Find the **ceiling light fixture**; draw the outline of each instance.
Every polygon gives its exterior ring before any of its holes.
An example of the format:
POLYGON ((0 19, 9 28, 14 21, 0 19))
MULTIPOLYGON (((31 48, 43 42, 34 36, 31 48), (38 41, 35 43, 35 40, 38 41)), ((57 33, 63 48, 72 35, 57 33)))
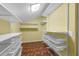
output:
POLYGON ((34 12, 35 12, 39 10, 40 6, 40 4, 38 3, 34 4, 31 4, 30 8, 31 10, 29 11, 34 12))

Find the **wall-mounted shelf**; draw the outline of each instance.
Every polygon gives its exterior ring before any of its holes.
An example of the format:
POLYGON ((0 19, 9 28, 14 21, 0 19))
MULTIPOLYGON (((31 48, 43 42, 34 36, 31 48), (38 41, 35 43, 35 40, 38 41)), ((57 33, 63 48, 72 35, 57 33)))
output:
POLYGON ((32 28, 36 29, 40 28, 39 27, 38 23, 34 23, 28 22, 30 23, 23 23, 25 24, 22 23, 20 27, 21 28, 28 28, 26 29, 30 28, 28 29, 34 29, 32 28))
POLYGON ((44 38, 44 39, 48 39, 55 44, 56 44, 60 45, 64 43, 64 39, 60 39, 59 37, 59 39, 57 38, 51 37, 53 36, 47 36, 47 34, 44 38))
POLYGON ((66 34, 66 31, 61 31, 63 32, 57 31, 45 31, 48 33, 53 33, 51 34, 55 33, 62 34, 66 34))
POLYGON ((0 42, 4 41, 17 36, 21 34, 22 33, 10 33, 8 34, 0 35, 0 42))
MULTIPOLYGON (((20 52, 20 50, 19 50, 21 46, 21 40, 19 36, 21 33, 10 33, 8 34, 0 35, 0 56, 15 56, 18 51, 20 52), (10 54, 11 53, 13 54, 10 54)), ((17 56, 18 56, 18 55, 17 54, 17 56)))
POLYGON ((16 47, 12 47, 10 50, 10 52, 5 55, 14 56, 15 56, 18 50, 20 49, 21 45, 22 44, 17 44, 16 47))
POLYGON ((24 23, 19 23, 22 25, 38 25, 39 22, 26 22, 24 23))
MULTIPOLYGON (((59 55, 63 55, 59 52, 61 51, 65 51, 63 50, 67 48, 65 41, 66 38, 56 36, 55 34, 55 32, 51 34, 47 32, 47 33, 44 34, 42 38, 45 43, 53 50, 59 55)), ((60 34, 61 33, 56 33, 56 34, 60 34)), ((62 54, 65 55, 67 54, 62 54)), ((63 34, 63 33, 62 32, 62 34, 63 34)))
POLYGON ((21 28, 31 28, 29 29, 33 28, 38 29, 38 26, 36 25, 21 25, 20 29, 21 28))
POLYGON ((43 20, 41 23, 41 25, 47 24, 48 21, 47 20, 43 20))

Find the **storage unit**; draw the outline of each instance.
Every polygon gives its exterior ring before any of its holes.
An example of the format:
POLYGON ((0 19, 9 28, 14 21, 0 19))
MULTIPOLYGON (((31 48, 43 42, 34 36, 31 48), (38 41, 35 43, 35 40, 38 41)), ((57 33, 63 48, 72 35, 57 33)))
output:
POLYGON ((21 40, 19 36, 21 33, 10 33, 8 34, 0 35, 0 56, 16 56, 21 55, 21 49, 22 51, 21 44, 21 40))
POLYGON ((60 37, 56 36, 61 33, 57 33, 57 35, 55 33, 49 34, 48 32, 44 34, 42 38, 45 43, 54 51, 59 55, 66 55, 66 51, 63 50, 66 50, 67 46, 66 43, 66 39, 62 37, 60 37))

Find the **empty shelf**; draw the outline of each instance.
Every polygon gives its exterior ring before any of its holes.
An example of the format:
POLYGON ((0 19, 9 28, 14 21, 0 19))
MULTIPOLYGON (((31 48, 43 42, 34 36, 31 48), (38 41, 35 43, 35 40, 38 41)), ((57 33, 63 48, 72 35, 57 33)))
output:
POLYGON ((10 52, 5 56, 15 56, 18 51, 20 48, 17 48, 17 50, 16 48, 14 52, 10 52))
POLYGON ((60 39, 52 38, 45 36, 47 37, 43 37, 42 39, 49 40, 54 43, 57 44, 63 44, 64 43, 64 39, 60 39))
POLYGON ((53 35, 46 35, 46 37, 52 39, 56 41, 64 42, 64 39, 63 38, 59 38, 53 35))
POLYGON ((15 37, 21 34, 22 33, 10 33, 8 34, 0 35, 0 42, 5 41, 3 40, 11 39, 9 38, 15 37))
POLYGON ((44 40, 44 39, 42 40, 49 46, 54 49, 58 51, 61 50, 62 50, 67 47, 65 45, 63 46, 58 46, 52 43, 48 40, 44 40))
POLYGON ((10 44, 4 44, 0 45, 0 55, 3 53, 13 45, 9 43, 10 44))

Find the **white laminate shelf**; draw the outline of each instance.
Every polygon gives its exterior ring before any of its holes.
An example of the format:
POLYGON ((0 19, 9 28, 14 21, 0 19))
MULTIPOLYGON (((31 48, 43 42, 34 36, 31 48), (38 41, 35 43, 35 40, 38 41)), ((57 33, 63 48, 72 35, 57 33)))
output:
POLYGON ((64 41, 60 41, 63 39, 57 39, 55 40, 51 39, 47 39, 49 40, 55 44, 61 45, 59 44, 64 44, 64 41), (57 42, 57 40, 58 40, 58 41, 57 42))
POLYGON ((17 52, 20 48, 21 45, 19 44, 16 48, 15 46, 15 50, 14 48, 12 49, 11 50, 6 56, 15 56, 17 52))
POLYGON ((44 25, 45 23, 45 25, 49 22, 47 20, 43 20, 41 23, 41 25, 44 25))
POLYGON ((0 55, 2 55, 6 50, 10 48, 13 44, 4 44, 0 46, 1 50, 0 48, 0 55))
POLYGON ((0 45, 0 54, 2 54, 8 47, 9 49, 10 44, 11 43, 4 45, 0 45), (5 50, 5 48, 6 48, 6 49, 5 50))
MULTIPOLYGON (((63 55, 60 53, 58 52, 61 51, 62 51, 67 48, 66 44, 65 43, 65 38, 56 36, 57 35, 51 34, 50 35, 50 31, 49 33, 45 33, 42 38, 45 43, 53 50, 59 55, 63 55)), ((52 32, 52 33, 65 34, 67 33, 64 32, 52 32)))
POLYGON ((49 40, 47 40, 43 39, 44 42, 49 46, 53 48, 58 51, 60 50, 64 50, 62 49, 66 48, 66 45, 58 46, 54 44, 49 40))
POLYGON ((0 42, 4 41, 9 39, 20 35, 22 33, 10 33, 8 34, 0 35, 0 42))
POLYGON ((50 42, 45 40, 44 42, 53 50, 59 55, 61 56, 62 55, 58 52, 61 51, 67 47, 65 46, 57 47, 53 45, 52 46, 52 42, 51 44, 50 42))
POLYGON ((20 48, 19 48, 15 49, 15 50, 16 51, 8 53, 6 56, 15 56, 17 52, 20 48))
MULTIPOLYGON (((18 36, 22 33, 10 33, 8 34, 0 35, 0 54, 1 56, 5 56, 9 51, 10 53, 10 49, 13 47, 14 47, 15 44, 15 47, 21 46, 21 41, 19 37, 18 36), (15 40, 16 40, 16 41, 15 42, 15 40), (20 44, 17 44, 18 43, 20 44)), ((15 49, 14 48, 14 50, 15 50, 15 49)))
POLYGON ((52 37, 52 38, 49 36, 45 36, 43 39, 49 40, 55 44, 63 44, 64 43, 64 39, 58 38, 60 39, 56 38, 52 37))
POLYGON ((38 25, 34 25, 26 26, 28 25, 24 26, 26 25, 19 27, 21 28, 27 28, 38 29, 40 27, 38 25))
POLYGON ((18 48, 22 47, 21 46, 21 41, 18 41, 14 43, 9 44, 11 43, 7 44, 4 44, 0 46, 1 50, 0 48, 0 55, 5 56, 3 55, 8 55, 6 54, 10 52, 11 53, 15 52, 16 53, 15 51, 19 49, 18 48), (9 50, 9 48, 10 48, 10 49, 9 50))
POLYGON ((17 42, 16 44, 12 43, 4 44, 0 45, 0 49, 1 47, 0 51, 0 55, 1 55, 7 50, 10 48, 12 50, 15 50, 16 48, 21 46, 21 42, 17 42), (11 48, 12 46, 12 49, 11 48))
POLYGON ((13 47, 11 47, 11 52, 20 47, 22 42, 17 42, 16 45, 15 43, 13 47))
POLYGON ((47 34, 52 33, 53 34, 54 33, 63 34, 67 34, 67 32, 65 31, 52 31, 46 30, 47 34))
POLYGON ((20 42, 21 42, 21 40, 17 38, 15 41, 15 38, 14 38, 10 40, 12 41, 9 43, 15 43, 13 44, 20 42), (13 39, 14 39, 14 40, 13 41, 13 39))

